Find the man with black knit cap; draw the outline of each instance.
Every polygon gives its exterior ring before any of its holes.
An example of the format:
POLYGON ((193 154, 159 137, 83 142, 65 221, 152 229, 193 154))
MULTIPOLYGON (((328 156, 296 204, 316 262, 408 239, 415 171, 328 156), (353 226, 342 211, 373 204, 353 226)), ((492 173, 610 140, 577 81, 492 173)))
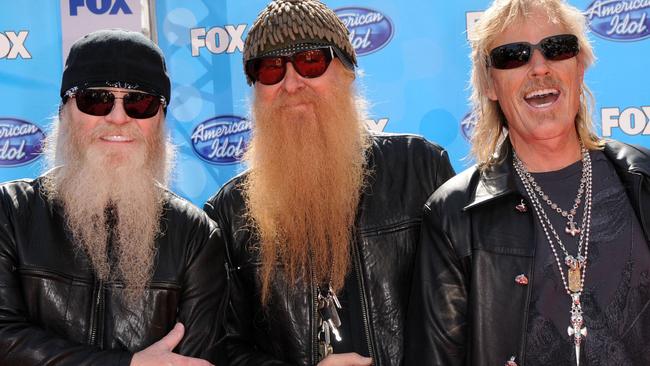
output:
POLYGON ((165 189, 172 154, 164 126, 164 116, 170 96, 170 83, 161 50, 142 34, 120 30, 105 30, 92 33, 77 41, 71 48, 62 78, 59 118, 46 142, 47 155, 53 168, 37 179, 13 181, 0 185, 0 365, 209 365, 214 356, 219 309, 225 282, 223 270, 224 250, 220 232, 204 213, 165 189))
POLYGON ((356 57, 346 28, 333 11, 320 2, 312 0, 275 0, 263 10, 249 31, 244 48, 244 63, 248 81, 253 87, 252 115, 254 126, 252 141, 245 157, 249 170, 229 182, 205 204, 205 209, 223 231, 226 243, 230 302, 226 311, 224 347, 231 365, 399 365, 402 355, 402 330, 409 296, 413 259, 418 239, 421 210, 428 194, 453 174, 445 151, 417 136, 373 134, 365 129, 363 102, 354 92, 356 57))

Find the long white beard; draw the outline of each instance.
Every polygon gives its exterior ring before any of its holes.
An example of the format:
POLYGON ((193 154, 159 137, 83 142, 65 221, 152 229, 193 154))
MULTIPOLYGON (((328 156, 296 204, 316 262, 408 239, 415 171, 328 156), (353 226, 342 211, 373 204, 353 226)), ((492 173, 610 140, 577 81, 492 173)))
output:
MULTIPOLYGON (((85 136, 79 136, 68 121, 62 121, 49 138, 49 142, 57 141, 55 146, 48 146, 49 158, 59 166, 46 176, 44 187, 49 198, 62 204, 67 225, 73 236, 75 246, 85 252, 97 277, 105 281, 122 281, 125 287, 124 298, 128 301, 134 301, 140 298, 151 279, 155 255, 155 239, 158 234, 164 201, 162 186, 166 180, 169 163, 170 144, 164 138, 164 129, 160 127, 158 133, 135 152, 126 156, 97 149, 87 143, 85 136), (110 220, 107 214, 109 208, 115 215, 110 220)), ((128 131, 132 134, 140 132, 128 131)))

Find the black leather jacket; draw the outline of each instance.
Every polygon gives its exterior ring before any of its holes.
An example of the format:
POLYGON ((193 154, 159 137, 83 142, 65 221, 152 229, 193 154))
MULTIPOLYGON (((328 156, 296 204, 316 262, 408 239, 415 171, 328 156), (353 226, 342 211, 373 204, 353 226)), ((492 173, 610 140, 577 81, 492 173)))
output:
MULTIPOLYGON (((503 365, 513 357, 516 363, 522 366, 525 359, 527 322, 532 286, 521 286, 514 281, 518 274, 526 274, 531 284, 535 254, 535 226, 532 208, 523 214, 515 209, 522 196, 516 188, 510 143, 505 143, 501 153, 505 158, 501 163, 482 173, 472 168, 456 176, 440 188, 427 202, 424 215, 420 251, 417 258, 407 326, 406 365, 459 365, 488 366, 503 365)), ((650 242, 650 150, 612 141, 605 144, 604 153, 613 164, 641 224, 646 237, 650 242)))
MULTIPOLYGON (((362 196, 354 230, 353 265, 362 275, 358 277, 364 329, 375 366, 400 365, 403 348, 403 328, 409 296, 414 257, 418 240, 422 208, 427 196, 454 174, 445 151, 417 136, 389 135, 374 135, 368 164, 373 173, 362 196)), ((240 176, 226 184, 219 193, 207 202, 205 209, 223 230, 226 243, 229 272, 229 307, 226 313, 226 337, 224 345, 232 365, 316 365, 318 361, 317 326, 314 285, 272 283, 271 298, 265 310, 261 307, 259 298, 260 284, 257 276, 259 260, 253 249, 257 243, 247 228, 244 216, 245 210, 242 194, 238 187, 242 180, 240 176)))
POLYGON ((134 352, 141 350, 166 335, 178 320, 184 324, 187 332, 175 352, 213 360, 216 316, 225 289, 224 246, 217 228, 201 210, 167 191, 160 236, 156 240, 157 255, 154 275, 143 301, 135 307, 127 308, 114 295, 122 290, 121 284, 100 282, 94 277, 87 256, 72 243, 59 206, 43 198, 40 179, 8 182, 0 186, 0 365, 75 365, 129 365, 134 352))

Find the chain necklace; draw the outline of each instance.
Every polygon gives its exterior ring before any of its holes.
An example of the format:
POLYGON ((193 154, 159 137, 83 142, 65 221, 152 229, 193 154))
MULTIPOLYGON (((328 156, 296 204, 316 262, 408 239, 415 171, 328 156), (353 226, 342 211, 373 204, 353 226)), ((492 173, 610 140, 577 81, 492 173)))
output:
MULTIPOLYGON (((565 232, 575 237, 581 230, 574 220, 576 213, 582 200, 582 194, 583 196, 587 177, 587 168, 585 164, 583 164, 582 173, 579 186, 573 206, 570 210, 563 210, 557 203, 553 202, 550 198, 536 182, 530 173, 525 169, 523 169, 525 178, 529 181, 533 189, 550 208, 568 220, 565 228, 565 232)), ((588 157, 589 153, 587 149, 581 143, 581 150, 582 160, 585 161, 588 157)))
MULTIPOLYGON (((587 329, 584 325, 583 312, 580 297, 583 291, 587 265, 592 202, 592 168, 590 155, 582 145, 581 149, 582 153, 583 172, 580 186, 584 188, 585 199, 582 220, 577 253, 575 257, 569 254, 561 239, 554 228, 535 192, 541 192, 533 187, 540 187, 515 153, 513 163, 515 169, 531 201, 536 214, 551 248, 564 285, 565 290, 571 299, 570 324, 567 330, 569 337, 573 337, 576 357, 576 365, 579 366, 580 358, 580 347, 583 340, 587 335, 587 329), (566 276, 556 249, 556 242, 565 255, 564 261, 567 267, 567 276, 566 276)), ((574 206, 577 210, 578 201, 574 206)), ((543 199, 545 195, 540 195, 543 199)), ((567 231, 568 234, 573 234, 567 231)))

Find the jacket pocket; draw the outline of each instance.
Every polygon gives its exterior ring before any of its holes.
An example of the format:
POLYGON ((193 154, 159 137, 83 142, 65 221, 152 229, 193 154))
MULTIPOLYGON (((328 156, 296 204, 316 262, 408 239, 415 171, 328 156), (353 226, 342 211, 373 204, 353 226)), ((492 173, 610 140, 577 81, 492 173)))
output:
POLYGON ((87 342, 89 313, 92 290, 92 280, 70 276, 64 273, 47 269, 23 267, 18 269, 22 286, 26 312, 30 322, 38 325, 46 330, 59 335, 64 338, 81 343, 87 342))
POLYGON ((382 235, 389 234, 405 230, 416 229, 419 233, 419 229, 421 222, 421 218, 413 218, 401 221, 395 223, 389 224, 370 227, 361 228, 358 230, 359 236, 364 237, 369 237, 382 235))

